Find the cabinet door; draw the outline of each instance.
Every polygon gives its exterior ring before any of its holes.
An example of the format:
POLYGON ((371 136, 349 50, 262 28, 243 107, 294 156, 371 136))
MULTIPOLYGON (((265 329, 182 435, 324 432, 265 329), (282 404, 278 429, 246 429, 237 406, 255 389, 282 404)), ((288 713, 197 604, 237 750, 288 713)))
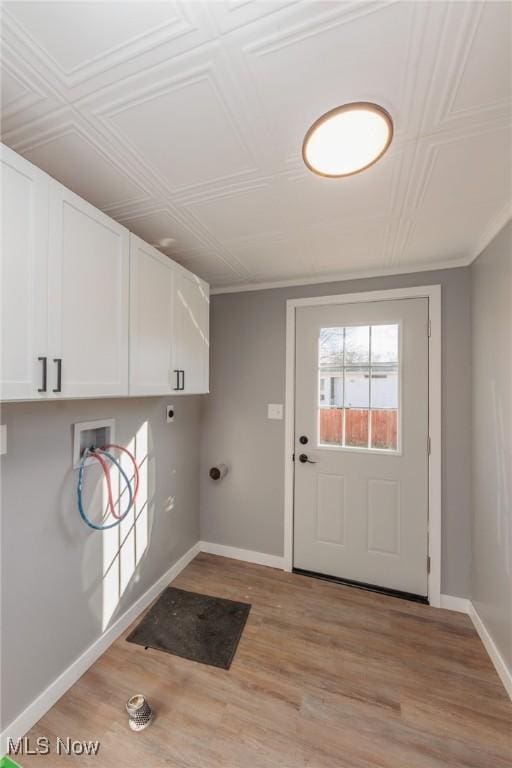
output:
POLYGON ((181 379, 181 385, 183 393, 203 393, 208 391, 209 333, 209 290, 207 284, 191 273, 184 270, 178 269, 175 276, 174 305, 175 329, 175 344, 174 369, 182 370, 181 379))
POLYGON ((48 177, 40 170, 3 145, 1 151, 2 203, 1 294, 2 319, 1 324, 1 399, 6 400, 44 398, 43 371, 48 356, 47 343, 47 267, 48 245, 48 177))
POLYGON ((172 369, 173 315, 172 308, 174 271, 172 262, 162 254, 132 234, 130 240, 130 395, 155 395, 168 393, 173 390, 175 380, 172 369))
POLYGON ((49 330, 51 366, 51 391, 58 397, 85 397, 120 396, 128 394, 128 339, 129 233, 125 228, 56 182, 52 182, 50 202, 49 273, 49 330), (61 362, 61 381, 59 386, 59 359, 61 362))

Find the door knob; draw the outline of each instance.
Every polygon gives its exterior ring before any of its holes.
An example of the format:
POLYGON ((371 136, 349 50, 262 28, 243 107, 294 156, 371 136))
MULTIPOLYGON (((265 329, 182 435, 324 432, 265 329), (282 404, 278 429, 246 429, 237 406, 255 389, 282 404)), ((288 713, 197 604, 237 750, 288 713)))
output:
POLYGON ((315 464, 318 462, 310 460, 307 455, 303 453, 299 455, 299 461, 302 463, 308 463, 315 464))

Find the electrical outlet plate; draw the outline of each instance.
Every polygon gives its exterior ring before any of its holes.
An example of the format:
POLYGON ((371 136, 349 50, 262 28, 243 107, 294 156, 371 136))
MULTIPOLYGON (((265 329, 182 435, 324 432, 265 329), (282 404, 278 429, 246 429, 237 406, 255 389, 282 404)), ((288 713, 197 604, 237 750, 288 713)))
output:
MULTIPOLYGON (((79 468, 81 458, 85 449, 89 447, 101 447, 115 442, 115 419, 104 419, 99 420, 77 423, 73 425, 73 469, 79 468)), ((94 459, 89 459, 85 461, 85 466, 94 462, 94 459)))
POLYGON ((0 455, 3 455, 7 453, 7 425, 0 425, 0 455))
POLYGON ((283 404, 268 404, 267 419, 283 420, 283 404))
POLYGON ((170 423, 174 421, 175 413, 175 409, 173 405, 167 405, 166 408, 166 419, 167 423, 170 423))

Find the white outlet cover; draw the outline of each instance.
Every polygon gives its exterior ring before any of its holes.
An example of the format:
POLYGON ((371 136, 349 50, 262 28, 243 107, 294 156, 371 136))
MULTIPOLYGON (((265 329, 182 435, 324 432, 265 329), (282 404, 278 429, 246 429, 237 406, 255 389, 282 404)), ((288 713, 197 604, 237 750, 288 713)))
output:
POLYGON ((0 425, 0 455, 3 455, 7 453, 7 429, 6 425, 0 425))
POLYGON ((283 419, 283 404, 268 404, 267 411, 267 415, 268 419, 281 420, 283 419))
POLYGON ((173 405, 166 405, 166 419, 167 423, 170 423, 174 421, 175 415, 175 409, 173 405), (172 410, 173 414, 171 417, 169 414, 170 410, 171 412, 172 410))

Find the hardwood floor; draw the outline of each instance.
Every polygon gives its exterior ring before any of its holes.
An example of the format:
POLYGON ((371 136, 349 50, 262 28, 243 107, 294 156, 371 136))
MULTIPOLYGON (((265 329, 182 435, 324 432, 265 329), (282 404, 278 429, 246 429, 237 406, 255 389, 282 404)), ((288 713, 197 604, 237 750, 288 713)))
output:
POLYGON ((225 671, 127 643, 122 636, 61 699, 29 733, 31 741, 40 736, 101 740, 98 757, 27 757, 21 760, 23 766, 121 768, 406 768, 512 768, 512 705, 467 615, 458 614, 268 568, 201 553, 172 585, 253 604, 231 671, 225 671), (144 692, 158 716, 152 726, 137 735, 128 729, 124 706, 131 693, 144 692))

